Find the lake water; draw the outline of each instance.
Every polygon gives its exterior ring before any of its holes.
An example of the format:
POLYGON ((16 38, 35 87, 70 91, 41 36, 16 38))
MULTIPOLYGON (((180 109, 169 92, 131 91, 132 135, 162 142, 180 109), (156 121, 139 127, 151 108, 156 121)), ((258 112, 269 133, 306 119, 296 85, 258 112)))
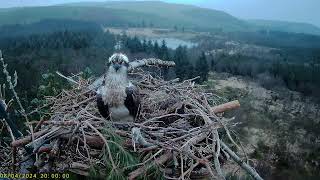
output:
POLYGON ((176 49, 179 45, 183 46, 187 46, 187 48, 191 48, 196 46, 199 44, 188 41, 183 40, 174 38, 158 38, 156 39, 149 39, 153 41, 153 42, 157 41, 161 47, 161 45, 163 40, 165 40, 167 45, 167 47, 171 48, 172 49, 176 49))

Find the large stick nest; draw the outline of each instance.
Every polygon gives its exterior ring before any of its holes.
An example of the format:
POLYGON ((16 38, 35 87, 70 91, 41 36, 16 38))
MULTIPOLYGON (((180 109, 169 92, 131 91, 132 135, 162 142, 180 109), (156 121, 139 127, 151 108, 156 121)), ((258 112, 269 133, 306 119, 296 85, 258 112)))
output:
MULTIPOLYGON (((141 103, 141 113, 137 118, 136 122, 115 122, 105 120, 97 110, 94 91, 87 90, 92 81, 78 78, 77 85, 68 90, 63 90, 59 95, 52 97, 47 97, 47 104, 50 108, 50 118, 32 123, 37 125, 36 131, 33 135, 33 141, 28 143, 34 147, 34 153, 37 153, 37 159, 35 163, 38 172, 62 172, 67 170, 86 176, 94 174, 98 174, 112 179, 128 177, 132 179, 143 176, 147 177, 156 176, 155 172, 160 172, 161 176, 175 178, 186 179, 198 176, 208 176, 222 178, 221 163, 223 159, 228 156, 220 145, 219 133, 224 133, 229 122, 215 115, 212 106, 216 105, 214 94, 206 93, 200 86, 195 84, 192 79, 181 82, 177 80, 165 81, 160 78, 156 78, 147 73, 138 74, 134 84, 140 89, 141 103)), ((19 141, 13 146, 20 146, 29 142, 19 141)), ((18 157, 18 161, 23 159, 18 157)))

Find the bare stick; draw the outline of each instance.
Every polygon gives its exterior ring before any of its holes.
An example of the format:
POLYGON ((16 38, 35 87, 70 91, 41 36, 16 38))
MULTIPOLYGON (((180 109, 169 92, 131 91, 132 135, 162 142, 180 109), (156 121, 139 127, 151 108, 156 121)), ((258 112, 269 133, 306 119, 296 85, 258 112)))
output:
MULTIPOLYGON (((216 143, 217 147, 217 149, 214 155, 214 162, 215 168, 217 172, 221 179, 225 179, 224 175, 221 169, 219 160, 220 152, 220 140, 219 135, 217 130, 213 130, 213 136, 215 136, 216 143)), ((215 148, 214 146, 213 148, 215 148)))
POLYGON ((15 141, 15 136, 14 136, 12 131, 10 127, 6 121, 4 121, 4 122, 11 137, 12 141, 15 141))
POLYGON ((139 67, 148 66, 163 66, 170 67, 175 66, 175 63, 172 61, 164 61, 160 59, 152 58, 148 58, 150 59, 144 59, 138 60, 131 62, 130 61, 129 69, 127 70, 131 71, 139 67))
POLYGON ((79 84, 79 83, 71 78, 68 77, 62 74, 58 71, 56 71, 56 74, 64 78, 70 82, 74 84, 80 85, 79 84))
POLYGON ((2 52, 0 49, 0 60, 3 66, 3 72, 6 76, 8 84, 9 84, 9 88, 12 92, 20 108, 21 112, 21 113, 25 118, 27 122, 29 122, 25 112, 25 110, 22 105, 20 99, 17 94, 14 88, 14 86, 11 79, 11 75, 10 77, 8 70, 7 72, 7 63, 6 65, 2 56, 2 52))
MULTIPOLYGON (((27 136, 21 139, 14 141, 13 141, 11 145, 14 147, 23 146, 29 143, 32 139, 33 138, 29 135, 30 136, 27 136)), ((34 137, 37 138, 35 137, 39 137, 45 134, 50 130, 47 129, 45 130, 44 130, 34 133, 34 137)))
POLYGON ((221 145, 224 149, 237 164, 238 164, 254 178, 254 179, 259 180, 263 180, 260 176, 253 168, 243 161, 242 160, 242 159, 235 154, 225 143, 220 140, 220 143, 221 145))

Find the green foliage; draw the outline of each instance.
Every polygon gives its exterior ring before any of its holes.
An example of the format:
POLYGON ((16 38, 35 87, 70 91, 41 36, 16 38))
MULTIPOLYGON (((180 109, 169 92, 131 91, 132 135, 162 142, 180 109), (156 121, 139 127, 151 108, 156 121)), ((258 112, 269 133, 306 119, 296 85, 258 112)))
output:
POLYGON ((151 166, 153 167, 148 168, 147 173, 143 175, 141 175, 139 179, 148 180, 152 179, 153 180, 165 180, 164 175, 163 177, 163 172, 161 172, 159 168, 155 166, 151 166))
POLYGON ((318 96, 320 91, 320 65, 318 64, 294 64, 286 62, 277 62, 272 65, 271 70, 270 70, 273 76, 277 77, 281 77, 285 84, 288 88, 294 90, 299 91, 307 95, 311 95, 318 96))
POLYGON ((315 97, 319 97, 320 87, 320 64, 316 60, 319 59, 316 54, 311 55, 305 54, 310 58, 314 58, 314 61, 304 62, 289 62, 285 57, 281 62, 280 60, 268 61, 263 61, 263 57, 259 59, 251 57, 247 57, 242 55, 223 55, 219 57, 214 60, 213 70, 220 72, 225 72, 230 73, 234 75, 238 75, 250 77, 258 80, 262 86, 268 89, 272 89, 278 87, 280 87, 284 85, 291 90, 297 91, 301 92, 306 95, 315 97))
POLYGON ((221 97, 225 98, 227 102, 237 99, 241 99, 249 94, 248 93, 248 92, 244 90, 239 88, 238 88, 227 87, 223 88, 217 91, 214 92, 221 97))
MULTIPOLYGON (((53 73, 47 73, 42 75, 42 78, 39 85, 36 97, 35 97, 29 102, 28 103, 28 111, 31 111, 35 109, 35 108, 42 107, 47 104, 46 99, 45 101, 45 96, 55 96, 59 94, 62 90, 63 89, 67 89, 71 87, 69 83, 68 83, 63 79, 57 75, 53 73)), ((50 111, 50 107, 44 107, 37 113, 39 114, 32 114, 31 119, 37 119, 38 117, 39 116, 44 118, 44 117, 48 116, 48 112, 50 111)))
POLYGON ((230 173, 226 175, 226 180, 252 180, 255 178, 253 178, 249 175, 244 175, 240 176, 230 173))
POLYGON ((46 96, 54 96, 58 95, 61 91, 63 89, 68 89, 70 86, 67 82, 57 75, 53 73, 47 73, 42 75, 41 85, 39 86, 38 95, 40 98, 46 96))
MULTIPOLYGON (((278 48, 289 48, 287 49, 296 48, 300 48, 300 50, 304 50, 302 49, 308 50, 308 48, 319 48, 320 44, 319 40, 320 36, 318 35, 303 34, 301 33, 297 34, 293 33, 289 33, 284 31, 262 31, 250 32, 246 32, 242 31, 244 32, 234 32, 229 34, 229 37, 233 39, 251 44, 261 45, 264 46, 278 48)), ((295 53, 299 53, 299 50, 298 52, 296 51, 295 53)))
POLYGON ((86 67, 81 75, 82 78, 87 79, 93 76, 94 74, 92 70, 88 67, 86 67))
MULTIPOLYGON (((132 167, 133 165, 138 164, 139 161, 138 158, 122 147, 122 145, 124 141, 120 136, 116 134, 112 128, 108 128, 104 129, 102 133, 103 133, 106 138, 108 142, 108 146, 112 156, 115 164, 117 167, 117 169, 114 169, 109 158, 107 146, 104 147, 104 151, 102 153, 102 158, 103 162, 106 166, 106 171, 104 172, 107 176, 106 179, 111 180, 115 179, 118 180, 122 180, 127 178, 125 178, 127 174, 127 173, 133 170, 132 167)), ((93 175, 97 175, 100 174, 96 171, 93 171, 93 175)))
POLYGON ((167 46, 165 40, 163 40, 160 48, 159 51, 158 57, 161 59, 165 60, 169 60, 170 58, 169 51, 167 46))
POLYGON ((45 19, 47 20, 42 20, 36 23, 30 24, 24 24, 4 25, 0 27, 0 38, 6 38, 11 37, 11 38, 15 37, 31 35, 36 34, 46 34, 51 33, 68 30, 68 31, 75 32, 97 32, 101 31, 101 27, 97 24, 93 22, 87 22, 82 20, 60 19, 45 19))

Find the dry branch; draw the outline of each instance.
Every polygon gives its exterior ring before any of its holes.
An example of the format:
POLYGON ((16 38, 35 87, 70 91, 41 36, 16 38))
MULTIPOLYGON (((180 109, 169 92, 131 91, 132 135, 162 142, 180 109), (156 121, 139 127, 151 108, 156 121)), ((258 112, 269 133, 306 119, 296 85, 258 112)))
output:
MULTIPOLYGON (((165 154, 154 160, 150 166, 156 166, 154 165, 160 166, 162 165, 171 159, 172 159, 172 152, 166 152, 165 154)), ((129 180, 133 180, 142 174, 146 172, 146 167, 142 166, 144 167, 141 167, 130 173, 128 178, 129 180)))
POLYGON ((251 166, 246 163, 230 149, 224 142, 220 141, 221 146, 224 148, 224 149, 236 163, 237 163, 253 177, 254 179, 259 180, 263 180, 260 176, 251 166))
MULTIPOLYGON (((31 135, 25 137, 21 139, 19 139, 17 140, 12 142, 11 145, 11 146, 16 147, 21 147, 31 142, 32 140, 32 139, 31 135)), ((47 130, 44 130, 34 133, 34 137, 36 138, 41 136, 49 132, 49 130, 45 129, 47 130)))
MULTIPOLYGON (((9 73, 7 69, 7 65, 4 60, 1 49, 0 51, 0 60, 2 64, 3 70, 3 72, 6 78, 6 80, 12 93, 18 104, 20 109, 20 112, 27 122, 28 122, 28 119, 24 109, 22 105, 19 97, 15 90, 15 87, 17 83, 17 74, 15 71, 14 76, 14 81, 13 83, 12 78, 9 73)), ((9 127, 13 133, 13 135, 16 137, 14 138, 18 138, 22 136, 22 133, 17 129, 16 125, 12 121, 5 118, 9 126, 9 127)), ((33 130, 31 126, 29 126, 30 131, 33 132, 33 130)), ((0 99, 2 102, 3 103, 5 104, 4 100, 0 99)), ((5 93, 5 89, 3 92, 5 93)))
POLYGON ((129 69, 127 70, 131 71, 139 67, 148 66, 160 66, 171 67, 175 66, 175 63, 172 61, 164 61, 160 59, 152 58, 147 58, 149 59, 144 59, 138 60, 131 62, 130 61, 129 69))
MULTIPOLYGON (((214 100, 214 96, 208 94, 199 86, 194 83, 193 79, 180 82, 176 80, 166 81, 160 78, 155 78, 148 74, 140 74, 132 83, 137 84, 141 92, 141 112, 135 123, 117 122, 107 121, 101 117, 96 107, 95 92, 88 90, 93 83, 89 80, 84 80, 79 77, 73 78, 78 80, 70 90, 63 90, 59 95, 45 98, 50 106, 50 117, 45 120, 41 119, 27 123, 29 126, 36 124, 40 131, 34 133, 35 143, 46 141, 48 145, 40 147, 36 153, 41 154, 55 151, 54 163, 60 165, 56 167, 45 164, 43 170, 50 168, 52 171, 61 172, 67 170, 87 176, 91 165, 98 167, 98 171, 103 171, 106 166, 112 166, 113 172, 122 173, 121 169, 125 168, 118 161, 120 155, 119 151, 125 151, 129 153, 138 150, 133 154, 138 154, 141 158, 139 163, 130 165, 137 168, 127 175, 131 180, 148 172, 151 167, 156 167, 164 173, 167 178, 179 179, 185 179, 189 177, 209 175, 223 178, 223 165, 219 160, 224 158, 220 150, 234 156, 223 146, 227 146, 219 138, 218 132, 227 134, 227 128, 233 122, 222 121, 222 117, 213 114, 223 112, 240 106, 238 101, 232 102, 211 108, 208 102, 214 100), (121 137, 121 141, 115 142, 111 137, 116 136, 121 137), (168 169, 178 169, 170 174, 164 171, 168 169), (112 147, 111 144, 119 148, 116 153, 112 147), (59 142, 59 149, 56 142, 59 142)), ((31 142, 31 134, 12 143, 12 147, 21 147, 31 142)), ((140 67, 140 63, 132 67, 140 67)), ((17 157, 18 163, 21 158, 17 157)), ((143 61, 144 65, 149 64, 143 61)))

